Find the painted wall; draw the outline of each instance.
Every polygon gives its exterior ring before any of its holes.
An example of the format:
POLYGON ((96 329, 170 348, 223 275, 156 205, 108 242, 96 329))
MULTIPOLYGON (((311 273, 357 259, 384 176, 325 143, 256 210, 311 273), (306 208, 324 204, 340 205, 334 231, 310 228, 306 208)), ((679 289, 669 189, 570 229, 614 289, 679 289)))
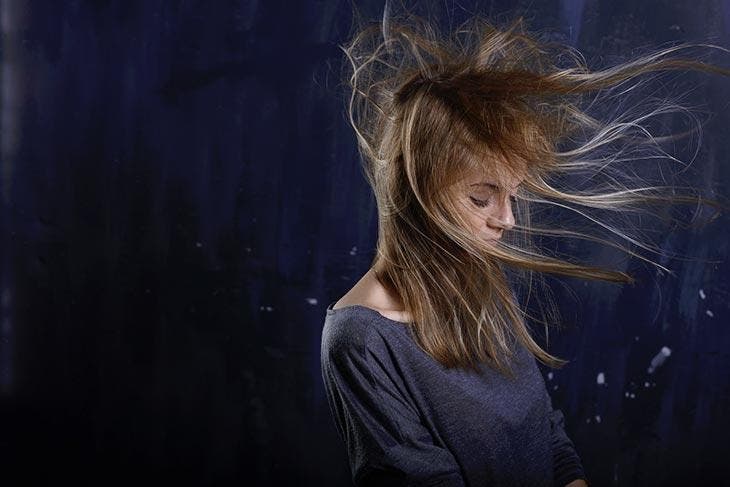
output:
MULTIPOLYGON (((345 41, 350 27, 350 3, 334 1, 95 1, 31 2, 1 1, 0 132, 0 481, 5 486, 73 479, 78 483, 171 482, 200 485, 348 485, 349 475, 345 453, 323 396, 319 364, 319 346, 325 306, 342 295, 366 271, 372 257, 376 226, 375 205, 359 169, 354 137, 344 118, 338 44, 345 41)), ((664 261, 675 275, 660 274, 633 261, 625 265, 640 281, 635 287, 566 282, 555 284, 567 329, 551 336, 551 352, 572 361, 563 371, 544 372, 555 406, 561 408, 593 485, 690 485, 729 477, 730 391, 730 272, 727 215, 707 228, 672 232, 663 238, 663 248, 712 262, 664 261), (666 359, 651 372, 646 371, 658 353, 666 359)), ((524 13, 534 26, 582 49, 589 61, 605 63, 639 49, 682 40, 711 41, 730 48, 730 0, 501 1, 463 2, 431 2, 432 11, 443 18, 463 19, 466 7, 494 17, 524 13)), ((694 76, 692 102, 704 103, 714 114, 705 129, 692 181, 706 189, 730 185, 730 81, 713 76, 694 76)), ((377 18, 383 1, 358 1, 363 14, 377 18)), ((591 259, 606 258, 591 246, 580 250, 591 259)), ((730 55, 713 60, 730 67, 730 55)))

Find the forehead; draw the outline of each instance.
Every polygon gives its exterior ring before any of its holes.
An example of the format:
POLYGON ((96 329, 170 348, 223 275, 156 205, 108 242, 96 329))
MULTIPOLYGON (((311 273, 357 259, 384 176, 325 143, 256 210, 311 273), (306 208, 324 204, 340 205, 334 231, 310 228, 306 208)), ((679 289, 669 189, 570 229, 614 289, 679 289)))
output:
POLYGON ((459 169, 461 175, 458 179, 469 190, 485 188, 496 186, 502 190, 513 191, 525 180, 529 171, 529 163, 518 154, 493 150, 485 147, 478 146, 466 149, 467 156, 462 159, 463 164, 459 169))

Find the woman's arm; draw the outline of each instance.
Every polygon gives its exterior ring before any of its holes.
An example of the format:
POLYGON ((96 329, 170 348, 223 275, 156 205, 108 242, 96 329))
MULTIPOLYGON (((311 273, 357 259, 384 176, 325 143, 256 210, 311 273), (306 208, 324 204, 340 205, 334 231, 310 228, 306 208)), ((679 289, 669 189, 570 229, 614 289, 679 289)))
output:
POLYGON ((573 443, 565 431, 565 417, 560 409, 554 409, 543 375, 540 371, 534 356, 531 357, 535 373, 539 376, 541 385, 542 394, 544 395, 545 411, 550 425, 554 473, 554 486, 584 487, 589 484, 583 468, 582 463, 573 443))
POLYGON ((557 409, 553 409, 552 401, 545 387, 545 394, 547 397, 547 405, 552 437, 552 443, 554 470, 554 484, 558 486, 569 485, 576 480, 580 480, 587 481, 582 465, 582 463, 573 443, 567 435, 565 431, 564 416, 561 410, 557 409))

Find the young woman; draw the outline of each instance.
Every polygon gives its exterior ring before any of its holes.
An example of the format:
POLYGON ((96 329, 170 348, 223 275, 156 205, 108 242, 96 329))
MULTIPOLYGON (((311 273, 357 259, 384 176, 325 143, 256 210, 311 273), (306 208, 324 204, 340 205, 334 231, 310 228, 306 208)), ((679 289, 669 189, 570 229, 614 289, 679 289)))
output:
POLYGON ((664 97, 625 101, 645 83, 667 70, 687 68, 729 73, 702 62, 676 56, 693 46, 674 46, 604 70, 590 71, 577 51, 547 44, 526 33, 520 20, 501 30, 476 16, 447 37, 423 20, 410 16, 360 28, 344 50, 352 68, 348 113, 358 141, 366 175, 378 202, 379 226, 376 254, 371 268, 344 296, 328 305, 322 339, 322 373, 331 410, 346 446, 355 485, 441 485, 445 486, 550 485, 586 486, 588 481, 579 456, 564 429, 564 414, 553 407, 535 360, 556 368, 567 363, 543 350, 533 338, 530 321, 547 325, 558 321, 546 287, 536 288, 542 273, 626 283, 633 280, 626 272, 581 263, 550 250, 558 237, 586 239, 616 248, 666 269, 637 251, 660 251, 641 235, 635 222, 640 210, 667 219, 671 203, 698 202, 697 195, 680 187, 653 184, 652 177, 669 177, 658 161, 679 162, 662 148, 671 137, 654 135, 653 119, 684 110, 664 97), (528 299, 537 297, 543 315, 531 316, 528 299), (575 227, 581 221, 576 216, 593 227, 575 227))

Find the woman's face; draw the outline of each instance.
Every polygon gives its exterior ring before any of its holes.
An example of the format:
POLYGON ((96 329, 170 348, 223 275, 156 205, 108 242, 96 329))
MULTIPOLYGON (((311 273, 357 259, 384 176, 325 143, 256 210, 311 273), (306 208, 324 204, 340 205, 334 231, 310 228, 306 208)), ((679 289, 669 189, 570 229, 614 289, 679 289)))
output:
POLYGON ((499 178, 481 174, 475 174, 466 178, 459 195, 459 207, 463 209, 463 217, 469 224, 474 234, 488 241, 498 241, 503 235, 504 231, 512 228, 515 223, 512 207, 518 186, 525 179, 508 176, 499 178))

